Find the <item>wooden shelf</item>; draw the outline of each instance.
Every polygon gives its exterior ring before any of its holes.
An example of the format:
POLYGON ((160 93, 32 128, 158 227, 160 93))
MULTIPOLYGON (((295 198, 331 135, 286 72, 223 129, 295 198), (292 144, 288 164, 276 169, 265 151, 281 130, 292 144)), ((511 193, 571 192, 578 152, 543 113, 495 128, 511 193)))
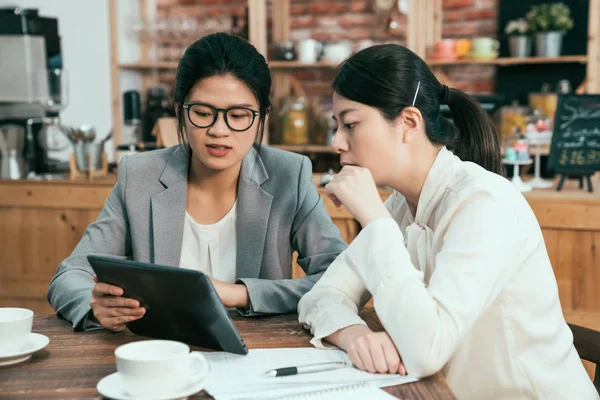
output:
POLYGON ((470 58, 451 60, 434 60, 436 59, 427 60, 428 65, 433 66, 441 66, 464 65, 477 64, 506 66, 511 65, 539 64, 562 63, 587 63, 588 57, 585 55, 578 55, 574 56, 550 57, 528 57, 524 58, 502 57, 494 59, 483 60, 479 59, 470 59, 470 58))
POLYGON ((281 69, 298 69, 321 68, 336 69, 339 65, 339 63, 320 62, 312 63, 304 63, 297 61, 269 61, 268 64, 270 68, 274 70, 281 69))
POLYGON ((178 62, 141 62, 139 63, 122 63, 118 65, 119 69, 126 70, 138 70, 142 71, 151 70, 177 70, 178 62))
POLYGON ((306 153, 335 153, 331 147, 323 145, 290 145, 274 144, 269 146, 275 148, 276 148, 288 151, 305 154, 306 153))
MULTIPOLYGON (((493 65, 512 65, 535 64, 566 63, 586 63, 588 58, 585 54, 578 56, 564 56, 555 58, 543 57, 536 57, 518 58, 504 57, 486 60, 474 59, 440 60, 427 60, 428 65, 433 66, 441 66, 464 65, 476 64, 493 65)), ((289 69, 299 69, 322 68, 336 69, 340 64, 323 62, 309 63, 303 63, 296 61, 270 61, 268 64, 270 68, 274 70, 289 69)), ((118 65, 119 69, 126 70, 177 70, 178 62, 141 62, 139 63, 122 63, 118 65)))

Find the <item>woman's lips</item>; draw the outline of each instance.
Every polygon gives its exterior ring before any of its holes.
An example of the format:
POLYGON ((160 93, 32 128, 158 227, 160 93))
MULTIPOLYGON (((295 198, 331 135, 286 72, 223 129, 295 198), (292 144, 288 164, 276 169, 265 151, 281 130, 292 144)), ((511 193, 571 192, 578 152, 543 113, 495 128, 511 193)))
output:
POLYGON ((218 144, 207 144, 206 146, 209 154, 215 157, 223 157, 227 155, 227 154, 233 149, 229 146, 218 144))

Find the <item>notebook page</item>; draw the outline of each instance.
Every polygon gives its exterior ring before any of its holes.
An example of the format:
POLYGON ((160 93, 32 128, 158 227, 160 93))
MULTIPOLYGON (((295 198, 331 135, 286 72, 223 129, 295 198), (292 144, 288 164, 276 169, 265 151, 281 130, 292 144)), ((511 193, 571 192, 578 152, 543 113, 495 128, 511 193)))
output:
POLYGON ((218 399, 239 399, 251 397, 257 397, 271 393, 275 390, 282 395, 339 387, 350 384, 367 382, 378 387, 391 386, 416 381, 414 378, 398 375, 371 374, 352 367, 314 373, 296 375, 284 377, 270 377, 266 375, 267 371, 278 368, 339 361, 349 362, 348 356, 342 350, 328 350, 313 348, 294 348, 292 349, 260 349, 250 350, 249 354, 244 356, 223 352, 203 352, 209 363, 210 377, 206 389, 211 395, 218 399))

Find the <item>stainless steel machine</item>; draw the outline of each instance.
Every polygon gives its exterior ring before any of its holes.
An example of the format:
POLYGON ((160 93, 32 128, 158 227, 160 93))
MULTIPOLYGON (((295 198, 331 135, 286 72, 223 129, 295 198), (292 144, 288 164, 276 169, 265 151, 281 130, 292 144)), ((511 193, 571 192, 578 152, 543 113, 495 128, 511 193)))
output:
POLYGON ((66 78, 64 72, 57 18, 41 17, 36 9, 13 8, 0 8, 0 136, 0 178, 9 178, 51 174, 65 170, 69 166, 64 161, 53 159, 52 154, 58 146, 64 146, 69 143, 67 137, 61 137, 59 120, 59 112, 66 104, 66 78), (15 168, 21 169, 20 173, 15 172, 15 168), (12 171, 5 171, 9 165, 12 171))

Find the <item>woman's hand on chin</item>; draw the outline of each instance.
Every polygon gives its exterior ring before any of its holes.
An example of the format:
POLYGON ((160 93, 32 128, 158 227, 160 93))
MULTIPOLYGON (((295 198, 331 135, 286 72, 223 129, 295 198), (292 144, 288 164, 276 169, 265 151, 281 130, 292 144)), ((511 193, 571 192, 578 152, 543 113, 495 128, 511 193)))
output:
POLYGON ((380 218, 390 218, 391 216, 389 212, 381 200, 378 190, 370 171, 366 168, 346 165, 325 187, 326 194, 334 203, 338 208, 343 204, 364 228, 371 222, 380 218))

